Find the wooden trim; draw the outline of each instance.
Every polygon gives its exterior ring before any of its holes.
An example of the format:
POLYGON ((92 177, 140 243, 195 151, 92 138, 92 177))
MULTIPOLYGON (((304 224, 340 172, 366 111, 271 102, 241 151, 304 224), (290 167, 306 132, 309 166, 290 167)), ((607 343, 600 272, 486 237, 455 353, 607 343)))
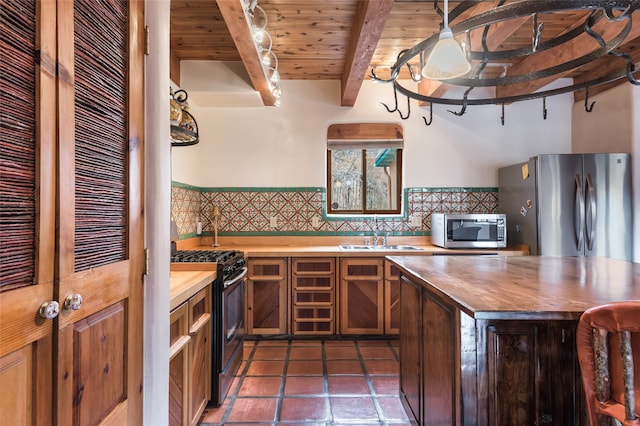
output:
POLYGON ((0 357, 32 343, 52 334, 53 321, 42 318, 38 313, 41 303, 52 300, 53 288, 53 283, 49 282, 17 289, 0 293, 0 298, 2 302, 0 312, 0 357))
POLYGON ((127 314, 127 379, 128 425, 143 424, 143 392, 144 380, 143 376, 144 366, 144 284, 143 280, 144 268, 144 196, 145 192, 144 179, 145 171, 144 167, 145 139, 144 135, 145 93, 145 68, 144 55, 145 49, 144 14, 145 0, 130 0, 129 4, 128 79, 128 120, 129 180, 128 249, 129 263, 128 272, 129 294, 127 314))
POLYGON ((327 134, 327 139, 346 140, 354 139, 359 140, 403 140, 403 126, 398 123, 340 123, 338 124, 332 124, 328 127, 327 134))
MULTIPOLYGON (((36 138, 38 145, 36 163, 37 170, 36 189, 36 230, 36 283, 53 281, 54 277, 55 229, 56 223, 55 209, 56 197, 56 163, 57 159, 56 144, 57 103, 56 92, 56 59, 57 42, 55 21, 49 18, 56 15, 56 3, 52 1, 42 1, 37 1, 37 17, 38 27, 36 44, 40 52, 40 63, 37 69, 36 98, 37 104, 36 108, 37 114, 36 138)), ((47 296, 52 299, 53 294, 47 296)))
POLYGON ((60 1, 57 5, 57 32, 58 46, 57 53, 58 77, 57 81, 58 95, 58 114, 59 120, 57 129, 58 151, 58 161, 57 174, 58 190, 56 214, 57 234, 58 245, 57 249, 58 265, 57 277, 68 277, 74 273, 75 215, 75 134, 74 49, 74 1, 60 1))

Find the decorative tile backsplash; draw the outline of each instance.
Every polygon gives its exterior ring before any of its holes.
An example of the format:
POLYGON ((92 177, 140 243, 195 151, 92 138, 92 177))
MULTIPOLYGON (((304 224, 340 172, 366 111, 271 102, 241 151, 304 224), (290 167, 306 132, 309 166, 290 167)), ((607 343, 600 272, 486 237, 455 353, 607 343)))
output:
MULTIPOLYGON (((269 236, 274 235, 304 236, 320 235, 324 236, 359 235, 371 232, 371 217, 327 216, 325 208, 326 188, 200 188, 172 181, 172 219, 176 221, 181 240, 196 236, 197 222, 202 222, 203 235, 212 235, 211 210, 214 205, 218 205, 222 212, 219 227, 219 235, 269 236), (276 226, 271 227, 273 220, 276 226)), ((496 213, 498 204, 498 188, 452 188, 408 188, 404 190, 403 215, 379 216, 380 230, 396 236, 415 236, 430 235, 430 213, 496 213)))

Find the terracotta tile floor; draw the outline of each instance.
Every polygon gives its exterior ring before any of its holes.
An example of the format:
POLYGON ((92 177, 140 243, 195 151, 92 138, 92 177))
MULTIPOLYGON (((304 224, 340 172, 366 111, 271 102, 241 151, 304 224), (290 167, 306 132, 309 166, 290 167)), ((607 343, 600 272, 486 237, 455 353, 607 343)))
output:
POLYGON ((398 366, 398 341, 362 340, 262 340, 245 342, 243 363, 228 395, 223 405, 218 408, 207 408, 201 420, 201 426, 226 425, 324 425, 405 425, 410 424, 399 399, 398 366))

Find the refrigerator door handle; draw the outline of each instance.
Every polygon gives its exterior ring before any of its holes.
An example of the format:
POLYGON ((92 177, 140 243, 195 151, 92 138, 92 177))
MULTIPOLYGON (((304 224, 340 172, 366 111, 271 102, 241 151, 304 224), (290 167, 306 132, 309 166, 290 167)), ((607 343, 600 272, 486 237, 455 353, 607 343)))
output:
POLYGON ((588 200, 586 204, 587 208, 587 213, 585 223, 586 228, 587 232, 587 248, 589 251, 593 250, 593 246, 595 239, 596 208, 596 199, 595 188, 593 184, 591 174, 587 174, 586 181, 587 188, 585 192, 588 196, 588 200))
POLYGON ((582 186, 582 180, 580 175, 576 173, 575 180, 575 194, 574 217, 574 229, 577 242, 577 250, 581 251, 583 246, 584 236, 585 210, 584 194, 582 186))

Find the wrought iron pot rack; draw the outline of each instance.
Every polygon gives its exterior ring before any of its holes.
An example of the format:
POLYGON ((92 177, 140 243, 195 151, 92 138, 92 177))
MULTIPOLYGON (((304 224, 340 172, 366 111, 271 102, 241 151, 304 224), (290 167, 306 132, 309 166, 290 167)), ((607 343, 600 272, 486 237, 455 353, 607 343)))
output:
MULTIPOLYGON (((448 84, 467 88, 462 98, 448 98, 421 94, 406 87, 398 79, 402 68, 407 67, 412 80, 418 83, 421 79, 420 70, 428 54, 439 40, 437 33, 414 46, 401 52, 391 70, 390 79, 380 78, 372 68, 371 78, 375 81, 393 84, 396 106, 392 109, 384 105, 390 113, 398 111, 402 119, 408 118, 409 112, 404 116, 399 112, 396 91, 408 97, 407 102, 411 99, 433 104, 457 105, 463 107, 459 112, 449 111, 457 115, 463 115, 468 105, 506 104, 520 101, 542 98, 584 89, 588 92, 588 88, 625 78, 634 85, 640 85, 640 81, 634 75, 640 73, 640 62, 635 63, 630 55, 615 50, 624 42, 632 27, 631 14, 640 7, 640 0, 615 1, 611 0, 546 0, 528 1, 522 0, 506 4, 502 0, 497 7, 450 26, 454 35, 465 34, 470 47, 470 31, 482 27, 482 51, 467 51, 468 59, 478 62, 466 77, 447 80, 448 84), (495 87, 528 82, 563 74, 606 55, 621 57, 621 70, 585 81, 557 88, 512 96, 468 98, 470 93, 475 87, 495 87), (504 72, 502 76, 483 78, 481 73, 491 61, 506 62, 557 47, 585 33, 594 38, 600 47, 584 55, 550 67, 523 74, 510 75, 504 72), (489 51, 486 42, 487 33, 491 25, 504 21, 528 16, 533 16, 532 42, 530 46, 511 50, 489 51), (540 41, 544 25, 537 25, 538 14, 558 12, 568 10, 591 10, 583 25, 546 41, 540 41), (603 18, 609 21, 626 21, 620 32, 609 40, 604 40, 592 27, 603 18)), ((463 13, 481 1, 469 0, 462 2, 449 13, 449 22, 453 21, 463 13)), ((438 0, 434 0, 434 8, 442 17, 443 13, 438 4, 438 0)), ((425 124, 430 124, 425 117, 425 124)))
POLYGON ((178 108, 180 109, 179 118, 176 123, 172 123, 170 127, 171 145, 175 147, 180 146, 189 146, 197 144, 199 141, 199 135, 197 122, 188 109, 188 95, 186 91, 181 89, 174 92, 170 89, 170 100, 176 102, 178 108))

